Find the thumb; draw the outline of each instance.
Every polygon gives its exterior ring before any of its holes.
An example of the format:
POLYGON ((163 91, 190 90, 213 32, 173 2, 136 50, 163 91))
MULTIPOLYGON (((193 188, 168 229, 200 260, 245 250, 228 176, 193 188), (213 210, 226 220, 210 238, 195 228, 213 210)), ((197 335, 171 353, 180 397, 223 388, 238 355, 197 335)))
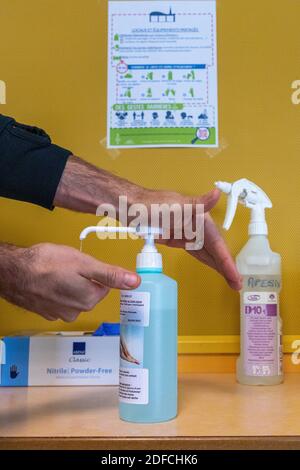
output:
POLYGON ((120 289, 125 289, 125 290, 137 288, 141 281, 140 277, 136 273, 127 270, 120 267, 103 263, 90 257, 89 258, 89 262, 82 273, 83 276, 90 280, 96 281, 104 286, 111 288, 120 289))
POLYGON ((221 194, 220 190, 216 189, 214 189, 209 192, 198 198, 197 197, 197 202, 204 205, 204 212, 209 212, 217 203, 219 199, 221 194))

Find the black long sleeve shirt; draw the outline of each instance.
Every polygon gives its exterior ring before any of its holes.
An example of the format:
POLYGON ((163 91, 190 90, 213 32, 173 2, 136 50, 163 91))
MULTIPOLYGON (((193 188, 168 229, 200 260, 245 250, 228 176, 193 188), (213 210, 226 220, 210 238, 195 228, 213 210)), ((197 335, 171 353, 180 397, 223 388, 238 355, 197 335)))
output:
POLYGON ((68 158, 71 154, 71 152, 52 143, 50 138, 45 131, 36 127, 24 125, 16 122, 13 118, 7 117, 0 114, 0 196, 3 197, 29 202, 52 210, 54 197, 68 158))

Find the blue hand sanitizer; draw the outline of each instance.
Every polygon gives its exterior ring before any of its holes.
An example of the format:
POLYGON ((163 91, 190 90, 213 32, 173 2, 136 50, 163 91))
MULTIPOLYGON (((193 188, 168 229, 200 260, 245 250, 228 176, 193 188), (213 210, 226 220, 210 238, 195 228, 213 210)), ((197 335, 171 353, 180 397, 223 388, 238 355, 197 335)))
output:
POLYGON ((128 291, 121 291, 120 310, 120 372, 119 395, 119 413, 122 420, 139 423, 154 423, 167 421, 176 417, 177 411, 177 283, 163 273, 162 257, 156 248, 154 241, 154 236, 157 232, 154 228, 140 229, 134 229, 123 227, 90 227, 83 231, 80 238, 84 239, 89 232, 130 232, 135 233, 145 239, 145 245, 141 253, 137 257, 137 272, 141 278, 141 284, 137 289, 128 291))
POLYGON ((137 258, 137 270, 142 280, 140 286, 133 291, 121 291, 120 370, 119 407, 121 419, 128 421, 146 423, 167 421, 177 416, 177 282, 163 274, 162 257, 155 247, 153 235, 149 235, 142 251, 137 258))

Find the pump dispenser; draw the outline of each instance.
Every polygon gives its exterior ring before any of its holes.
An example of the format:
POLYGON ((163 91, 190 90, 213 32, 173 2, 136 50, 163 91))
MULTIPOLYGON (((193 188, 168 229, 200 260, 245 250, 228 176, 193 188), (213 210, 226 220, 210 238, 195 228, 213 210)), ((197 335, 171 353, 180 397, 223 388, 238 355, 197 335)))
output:
POLYGON ((161 233, 159 229, 151 227, 113 227, 98 226, 85 228, 80 235, 80 240, 84 240, 89 233, 131 233, 137 235, 145 240, 145 245, 137 257, 137 272, 141 278, 141 284, 137 289, 121 291, 120 312, 120 373, 119 396, 119 413, 121 419, 132 422, 146 423, 167 421, 177 416, 177 282, 162 273, 163 268, 162 257, 155 245, 155 237, 161 233))
POLYGON ((154 239, 154 235, 150 233, 145 239, 145 244, 141 252, 137 256, 137 269, 151 269, 155 270, 160 269, 161 271, 163 266, 162 263, 162 256, 158 251, 155 245, 154 239))
POLYGON ((216 187, 228 195, 227 210, 223 226, 227 231, 231 226, 239 203, 251 210, 251 217, 248 232, 250 238, 236 258, 237 268, 243 279, 243 287, 240 293, 241 307, 240 315, 241 343, 240 356, 237 363, 237 381, 243 384, 254 385, 274 385, 283 382, 282 357, 282 322, 279 310, 279 295, 281 288, 281 256, 271 250, 268 238, 268 229, 265 217, 265 209, 272 208, 272 202, 264 191, 254 183, 246 179, 241 179, 233 183, 221 182, 215 183, 216 187))

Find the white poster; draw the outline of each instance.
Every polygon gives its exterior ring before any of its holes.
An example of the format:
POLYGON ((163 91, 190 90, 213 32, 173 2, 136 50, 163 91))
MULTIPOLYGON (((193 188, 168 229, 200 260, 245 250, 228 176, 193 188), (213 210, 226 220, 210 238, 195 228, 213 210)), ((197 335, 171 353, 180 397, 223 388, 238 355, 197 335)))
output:
POLYGON ((215 0, 125 1, 110 0, 109 5, 108 67, 108 133, 107 140, 109 148, 156 147, 216 147, 218 143, 217 63, 216 44, 216 7, 215 0))

